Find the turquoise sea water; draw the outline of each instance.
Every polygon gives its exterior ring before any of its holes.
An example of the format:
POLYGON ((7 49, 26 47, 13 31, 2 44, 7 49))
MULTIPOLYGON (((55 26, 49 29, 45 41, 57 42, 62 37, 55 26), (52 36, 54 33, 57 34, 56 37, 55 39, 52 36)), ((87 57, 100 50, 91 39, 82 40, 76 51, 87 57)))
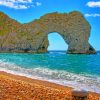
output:
POLYGON ((60 84, 67 86, 70 86, 77 90, 82 90, 99 92, 100 94, 100 52, 97 52, 97 54, 89 55, 80 55, 74 54, 76 55, 71 54, 67 54, 63 51, 50 51, 49 53, 39 54, 35 54, 9 53, 0 53, 0 71, 6 71, 11 73, 25 76, 42 80, 46 80, 52 82, 60 84))

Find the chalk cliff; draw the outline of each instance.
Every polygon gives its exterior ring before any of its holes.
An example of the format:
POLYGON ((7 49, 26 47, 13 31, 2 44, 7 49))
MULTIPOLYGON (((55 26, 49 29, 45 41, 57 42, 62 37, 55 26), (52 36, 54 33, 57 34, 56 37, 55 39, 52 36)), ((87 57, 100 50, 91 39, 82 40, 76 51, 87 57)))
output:
MULTIPOLYGON (((58 32, 63 38, 68 45, 68 48, 67 53, 70 53, 75 54, 73 53, 82 54, 90 54, 95 53, 95 52, 94 48, 90 45, 88 41, 90 36, 90 32, 91 28, 89 24, 82 14, 80 12, 74 11, 73 12, 67 13, 62 13, 64 14, 58 13, 56 12, 47 14, 43 16, 38 19, 31 22, 30 23, 22 24, 10 18, 6 15, 4 13, 0 12, 0 52, 29 52, 36 53, 47 52, 47 50, 49 43, 48 38, 48 34, 54 32, 58 32)), ((59 43, 58 45, 60 46, 59 43)))

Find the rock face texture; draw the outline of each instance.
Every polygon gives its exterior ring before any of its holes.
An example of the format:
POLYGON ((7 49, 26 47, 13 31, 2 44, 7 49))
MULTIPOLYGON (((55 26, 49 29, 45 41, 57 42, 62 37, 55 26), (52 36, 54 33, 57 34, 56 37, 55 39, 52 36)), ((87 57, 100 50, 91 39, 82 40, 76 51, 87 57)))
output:
MULTIPOLYGON (((95 52, 94 48, 90 45, 88 41, 90 36, 90 32, 91 28, 89 24, 81 13, 76 11, 73 11, 73 12, 61 14, 62 13, 57 13, 57 12, 44 15, 45 16, 40 17, 40 19, 35 20, 29 23, 24 24, 20 24, 20 23, 10 18, 6 15, 4 13, 0 12, 0 52, 29 52, 36 53, 47 52, 48 44, 49 46, 48 35, 49 33, 56 32, 60 34, 68 45, 68 48, 67 53, 78 54, 90 54, 95 53, 95 52)), ((60 46, 59 43, 58 45, 60 46)))

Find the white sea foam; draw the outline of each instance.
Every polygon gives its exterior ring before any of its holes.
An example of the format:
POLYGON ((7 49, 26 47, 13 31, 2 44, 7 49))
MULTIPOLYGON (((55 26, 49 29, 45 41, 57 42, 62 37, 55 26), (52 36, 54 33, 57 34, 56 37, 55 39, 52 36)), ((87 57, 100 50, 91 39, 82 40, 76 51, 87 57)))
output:
POLYGON ((90 75, 86 75, 86 76, 73 73, 72 73, 65 71, 57 70, 53 70, 46 68, 42 68, 39 66, 38 66, 35 68, 31 69, 27 69, 23 67, 15 65, 15 64, 8 62, 7 62, 0 60, 0 71, 4 71, 10 73, 19 75, 29 77, 34 79, 45 80, 51 82, 57 83, 63 85, 72 87, 76 90, 80 90, 91 91, 100 93, 100 77, 93 77, 90 75))

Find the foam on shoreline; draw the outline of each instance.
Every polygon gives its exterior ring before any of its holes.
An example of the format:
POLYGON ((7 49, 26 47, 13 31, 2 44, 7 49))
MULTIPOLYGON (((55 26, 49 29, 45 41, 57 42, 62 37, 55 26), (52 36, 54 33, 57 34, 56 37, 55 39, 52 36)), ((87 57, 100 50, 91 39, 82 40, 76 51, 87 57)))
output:
POLYGON ((22 76, 11 74, 1 71, 0 72, 0 99, 3 100, 7 99, 18 100, 20 97, 20 100, 27 100, 25 99, 33 100, 37 100, 42 98, 44 100, 50 100, 52 99, 59 100, 63 99, 62 100, 68 99, 66 100, 71 100, 75 97, 74 96, 78 98, 83 97, 83 99, 85 95, 86 100, 99 100, 100 98, 100 94, 91 92, 77 91, 78 92, 73 91, 73 89, 69 87, 63 86, 58 84, 52 83, 45 81, 33 79, 22 76))
POLYGON ((5 71, 5 72, 17 75, 23 76, 34 79, 42 80, 47 81, 58 84, 66 86, 72 87, 76 90, 89 91, 100 93, 100 78, 95 79, 95 78, 93 79, 89 77, 87 77, 80 75, 75 75, 75 74, 63 71, 53 70, 51 70, 47 68, 40 68, 40 67, 32 69, 28 69, 22 68, 19 66, 15 65, 15 64, 2 61, 0 61, 0 71, 5 71))

